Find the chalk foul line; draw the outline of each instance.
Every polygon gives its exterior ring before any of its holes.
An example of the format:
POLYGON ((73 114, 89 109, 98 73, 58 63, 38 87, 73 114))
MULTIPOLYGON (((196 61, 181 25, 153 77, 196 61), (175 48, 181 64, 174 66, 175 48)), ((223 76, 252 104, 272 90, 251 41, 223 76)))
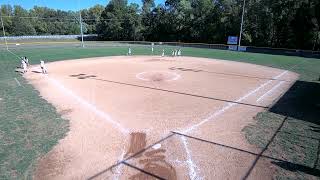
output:
POLYGON ((83 99, 74 93, 70 90, 63 86, 61 83, 54 79, 47 76, 48 79, 62 91, 70 96, 86 107, 97 115, 104 119, 105 120, 109 123, 113 125, 120 131, 125 134, 129 134, 129 130, 125 128, 120 124, 112 119, 111 116, 100 110, 97 107, 83 99))
POLYGON ((258 98, 256 102, 259 102, 263 100, 263 99, 271 94, 272 94, 273 90, 274 91, 281 86, 284 82, 282 82, 284 81, 280 82, 266 93, 264 94, 259 98, 258 98))
POLYGON ((11 54, 15 56, 19 59, 22 57, 19 57, 19 56, 8 49, 6 50, 11 53, 11 54))
MULTIPOLYGON (((53 79, 48 77, 50 80, 52 82, 64 92, 71 96, 72 97, 92 111, 96 114, 103 118, 107 121, 115 126, 123 133, 128 134, 129 130, 123 127, 117 122, 113 120, 110 116, 102 111, 101 111, 94 106, 75 94, 70 90, 64 87, 62 84, 57 81, 53 79)), ((216 111, 211 115, 202 121, 190 127, 183 131, 181 132, 186 133, 187 133, 197 128, 203 124, 222 114, 229 109, 236 105, 240 102, 244 100, 253 94, 254 94, 266 86, 273 82, 273 80, 270 80, 266 82, 260 85, 260 86, 241 97, 233 103, 231 102, 227 103, 224 107, 217 111, 216 111)), ((202 179, 198 174, 197 172, 199 169, 193 161, 192 162, 191 152, 188 147, 188 145, 187 141, 185 137, 181 137, 181 140, 183 144, 185 151, 187 155, 187 159, 186 163, 188 164, 189 171, 189 175, 190 179, 194 180, 197 179, 202 179)), ((116 175, 113 179, 117 179, 119 178, 119 174, 121 174, 121 166, 117 166, 119 167, 116 170, 116 175)), ((289 71, 284 71, 284 72, 274 77, 273 79, 277 79, 281 77, 287 73, 289 71)), ((270 89, 269 91, 265 93, 262 97, 271 92, 272 92, 270 89)), ((282 83, 277 84, 280 86, 281 84, 282 83)), ((277 88, 272 88, 275 89, 277 88)))
MULTIPOLYGON (((274 80, 269 80, 255 89, 253 90, 241 97, 233 103, 228 103, 221 109, 217 111, 216 111, 211 115, 202 121, 190 127, 183 131, 181 132, 186 133, 187 133, 195 129, 205 123, 222 114, 227 110, 231 108, 236 105, 237 105, 237 103, 242 101, 244 100, 253 94, 254 94, 260 90, 261 89, 270 84, 274 80)), ((198 171, 198 167, 196 165, 192 160, 191 156, 191 152, 188 147, 186 138, 183 136, 182 135, 181 140, 184 146, 185 151, 187 155, 187 159, 186 163, 188 164, 189 172, 189 178, 192 180, 201 179, 203 178, 199 177, 197 171, 198 171)), ((281 77, 287 73, 289 71, 284 71, 284 72, 274 77, 274 79, 277 79, 281 77)), ((269 90, 268 92, 264 94, 266 94, 270 92, 269 90)))
POLYGON ((18 85, 18 86, 22 86, 21 83, 16 79, 18 78, 14 78, 14 79, 18 85))
MULTIPOLYGON (((116 167, 115 172, 115 177, 114 175, 113 180, 119 180, 119 179, 122 174, 122 168, 123 164, 121 163, 116 167)), ((119 162, 123 161, 125 154, 125 150, 123 149, 121 154, 119 158, 118 157, 119 162)))
MULTIPOLYGON (((182 131, 183 134, 187 133, 210 121, 218 116, 222 114, 229 109, 236 105, 240 102, 244 100, 253 94, 254 94, 260 90, 274 81, 275 80, 270 80, 266 82, 265 82, 255 89, 249 92, 243 96, 238 99, 233 103, 232 102, 228 103, 223 107, 219 110, 216 111, 208 117, 203 120, 200 122, 182 131)), ((285 71, 280 74, 274 77, 273 79, 277 79, 281 77, 287 73, 289 72, 287 71, 285 71)))
POLYGON ((189 178, 192 180, 199 180, 203 179, 203 178, 199 176, 197 172, 199 169, 193 161, 192 162, 191 152, 188 147, 188 145, 186 137, 182 136, 180 137, 184 147, 185 151, 187 155, 187 160, 186 162, 188 166, 189 170, 188 173, 189 171, 189 178))

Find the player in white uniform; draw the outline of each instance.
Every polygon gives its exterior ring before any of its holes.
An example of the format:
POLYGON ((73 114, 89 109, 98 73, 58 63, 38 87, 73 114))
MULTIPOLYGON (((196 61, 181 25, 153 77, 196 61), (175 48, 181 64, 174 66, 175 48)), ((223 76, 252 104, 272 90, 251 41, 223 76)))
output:
POLYGON ((44 74, 47 74, 47 69, 46 68, 43 60, 40 60, 40 66, 42 70, 43 75, 44 74))
POLYGON ((25 61, 22 61, 23 74, 24 73, 28 72, 27 71, 27 65, 25 61))
POLYGON ((162 55, 160 56, 164 57, 165 55, 165 50, 163 48, 162 53, 162 55))
POLYGON ((27 66, 31 65, 29 63, 29 61, 27 57, 24 57, 24 60, 27 66))
POLYGON ((21 63, 20 66, 22 70, 23 68, 23 63, 25 63, 24 57, 22 57, 21 59, 21 63))
POLYGON ((129 47, 128 51, 128 55, 131 56, 131 47, 129 47))
POLYGON ((177 53, 178 56, 181 56, 181 50, 180 47, 177 53))
POLYGON ((154 42, 153 44, 152 42, 151 47, 152 55, 154 52, 154 42))

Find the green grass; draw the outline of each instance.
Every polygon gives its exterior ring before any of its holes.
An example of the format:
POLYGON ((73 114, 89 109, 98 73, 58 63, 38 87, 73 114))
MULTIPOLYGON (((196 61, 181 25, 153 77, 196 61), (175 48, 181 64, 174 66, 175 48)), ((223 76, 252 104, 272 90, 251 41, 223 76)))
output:
POLYGON ((1 52, 0 57, 0 143, 0 179, 31 179, 32 171, 37 158, 46 153, 57 143, 59 139, 63 138, 68 130, 68 122, 60 117, 56 112, 55 108, 39 97, 39 93, 20 76, 14 72, 15 67, 17 64, 13 56, 5 52, 1 52), (15 78, 22 83, 23 86, 18 86, 14 79, 15 78))
MULTIPOLYGON (((320 122, 315 111, 320 109, 312 107, 319 102, 319 83, 315 80, 319 79, 320 65, 320 60, 296 57, 260 54, 193 48, 183 48, 183 55, 238 61, 291 70, 300 74, 300 79, 288 93, 270 111, 261 113, 256 118, 256 122, 248 126, 243 130, 249 142, 263 148, 267 143, 284 118, 289 117, 282 128, 269 148, 271 155, 278 158, 285 157, 288 161, 296 163, 293 165, 275 164, 277 168, 276 178, 308 178, 311 173, 305 169, 312 168, 317 157, 319 141, 314 139, 320 139, 320 122), (291 112, 296 110, 297 114, 291 112), (301 110, 302 115, 298 114, 301 110), (299 167, 295 169, 291 167, 299 167)), ((37 159, 49 151, 59 140, 65 136, 68 130, 68 121, 61 118, 54 107, 41 98, 38 92, 13 70, 20 64, 18 58, 4 50, 0 50, 0 99, 0 152, 0 179, 30 179, 37 159), (20 81, 23 87, 17 85, 14 78, 20 81)), ((78 48, 64 45, 63 47, 51 48, 22 47, 11 51, 20 56, 27 56, 32 64, 38 64, 40 59, 51 61, 91 57, 125 55, 128 47, 102 47, 78 48)), ((150 55, 150 48, 132 46, 134 55, 150 55)), ((156 48, 155 54, 161 54, 162 49, 156 48)), ((168 54, 171 47, 165 47, 168 54)))

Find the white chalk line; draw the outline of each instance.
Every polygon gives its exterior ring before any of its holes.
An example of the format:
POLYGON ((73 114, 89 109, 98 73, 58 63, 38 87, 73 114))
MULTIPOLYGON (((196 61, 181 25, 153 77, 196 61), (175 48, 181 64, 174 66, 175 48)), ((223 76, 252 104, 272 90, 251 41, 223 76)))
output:
POLYGON ((18 85, 19 86, 21 86, 21 83, 16 79, 18 78, 14 78, 14 79, 18 85))
MULTIPOLYGON (((203 120, 200 122, 182 131, 182 133, 187 133, 197 128, 203 124, 206 123, 216 117, 223 113, 227 110, 236 105, 240 102, 244 100, 253 94, 254 94, 260 90, 261 89, 273 82, 275 80, 270 80, 266 82, 265 82, 255 89, 249 92, 234 102, 236 103, 227 103, 224 107, 219 110, 216 111, 208 117, 203 120)), ((284 71, 284 72, 274 77, 273 79, 277 79, 281 77, 289 71, 284 71)))
MULTIPOLYGON (((114 175, 113 180, 118 180, 119 179, 121 174, 122 174, 122 168, 123 164, 121 163, 116 167, 115 172, 115 177, 114 175)), ((119 158, 118 159, 119 163, 121 161, 123 161, 125 153, 125 150, 123 149, 121 154, 119 158)))
MULTIPOLYGON (((237 103, 242 101, 243 100, 247 98, 253 94, 257 92, 264 87, 270 84, 273 80, 270 80, 265 83, 241 97, 237 100, 235 101, 236 103, 227 103, 223 108, 219 110, 214 112, 213 114, 202 121, 190 127, 183 131, 181 132, 186 133, 187 133, 195 129, 205 123, 222 114, 227 110, 236 105, 238 105, 237 103)), ((200 179, 197 174, 196 169, 198 169, 198 168, 191 158, 191 153, 189 149, 188 150, 187 142, 186 138, 183 136, 181 136, 181 139, 183 143, 185 150, 187 154, 187 162, 189 169, 189 175, 190 179, 200 179)), ((279 78, 288 72, 289 71, 284 71, 284 72, 274 77, 274 79, 278 79, 279 78)))
POLYGON ((274 91, 284 83, 283 81, 281 82, 280 82, 275 86, 267 92, 260 97, 261 98, 258 98, 256 102, 260 102, 261 101, 266 97, 273 93, 273 91, 274 91))
POLYGON ((92 104, 91 104, 75 94, 70 90, 65 87, 60 83, 54 79, 47 76, 48 79, 54 84, 58 87, 65 93, 69 95, 75 99, 80 103, 85 106, 97 115, 101 117, 105 120, 113 125, 121 131, 122 133, 127 134, 129 133, 129 130, 121 126, 122 125, 112 119, 111 116, 100 110, 92 104))
POLYGON ((183 136, 180 137, 184 147, 185 151, 187 155, 187 159, 186 163, 188 164, 189 172, 188 170, 189 174, 189 178, 192 180, 202 179, 198 174, 197 172, 199 169, 193 161, 192 162, 191 152, 188 147, 188 144, 186 138, 183 136))
POLYGON ((19 60, 21 57, 17 55, 8 49, 6 50, 15 56, 18 57, 19 60))
MULTIPOLYGON (((181 78, 181 75, 180 75, 176 73, 170 72, 166 72, 164 73, 173 74, 174 76, 174 77, 170 79, 164 81, 173 81, 177 80, 181 78)), ((152 80, 148 79, 141 77, 143 75, 147 73, 151 73, 149 72, 140 72, 142 73, 138 73, 136 76, 136 78, 144 81, 150 81, 152 80)), ((154 71, 157 72, 161 72, 159 71, 154 71)))
MULTIPOLYGON (((67 89, 62 85, 56 81, 54 79, 50 78, 51 81, 59 87, 78 101, 86 106, 93 111, 98 115, 103 117, 109 122, 117 127, 123 132, 127 134, 128 130, 122 127, 119 123, 112 120, 110 116, 99 110, 94 106, 73 93, 73 92, 67 89)), ((181 139, 184 145, 185 150, 187 154, 187 159, 188 157, 187 163, 189 167, 189 177, 192 179, 199 179, 199 178, 196 171, 198 168, 194 163, 191 158, 191 153, 187 146, 187 142, 185 137, 181 137, 181 139)), ((228 103, 227 105, 199 123, 183 131, 185 133, 191 131, 196 128, 207 122, 213 118, 221 114, 235 105, 237 105, 237 103, 228 103)), ((272 82, 272 80, 269 80, 269 81, 261 85, 257 88, 251 91, 242 97, 235 102, 239 102, 245 99, 259 90, 272 82)), ((121 165, 119 165, 116 170, 116 174, 115 179, 118 179, 120 174, 121 174, 121 165)), ((273 78, 275 79, 279 78, 288 72, 286 71, 273 78)))

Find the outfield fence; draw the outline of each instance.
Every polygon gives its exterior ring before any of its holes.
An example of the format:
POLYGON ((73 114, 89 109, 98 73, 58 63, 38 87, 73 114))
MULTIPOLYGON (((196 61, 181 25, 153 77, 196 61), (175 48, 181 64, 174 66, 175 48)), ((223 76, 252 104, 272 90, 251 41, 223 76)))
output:
MULTIPOLYGON (((41 39, 45 39, 43 40, 50 39, 76 39, 81 38, 81 35, 41 35, 39 36, 12 36, 0 37, 0 40, 4 41, 3 40, 5 39, 9 41, 12 40, 24 40, 41 39)), ((89 34, 91 35, 84 35, 82 36, 86 38, 93 37, 97 37, 97 35, 93 34, 89 34)))
MULTIPOLYGON (((12 36, 6 37, 7 43, 5 45, 4 37, 0 37, 0 48, 7 46, 14 49, 27 48, 50 48, 54 47, 58 48, 69 47, 81 47, 82 45, 80 40, 81 36, 79 35, 54 35, 50 36, 12 36)), ((216 49, 221 50, 229 50, 229 45, 223 44, 217 44, 195 43, 173 42, 161 42, 139 41, 96 41, 98 35, 85 35, 84 38, 85 39, 84 43, 85 47, 119 47, 123 46, 128 47, 132 46, 139 47, 147 46, 151 47, 152 43, 156 48, 182 48, 186 47, 197 48, 216 49)), ((301 50, 295 49, 276 48, 262 47, 246 46, 242 46, 246 52, 257 53, 271 54, 278 55, 297 56, 315 58, 320 58, 320 51, 301 50)))

